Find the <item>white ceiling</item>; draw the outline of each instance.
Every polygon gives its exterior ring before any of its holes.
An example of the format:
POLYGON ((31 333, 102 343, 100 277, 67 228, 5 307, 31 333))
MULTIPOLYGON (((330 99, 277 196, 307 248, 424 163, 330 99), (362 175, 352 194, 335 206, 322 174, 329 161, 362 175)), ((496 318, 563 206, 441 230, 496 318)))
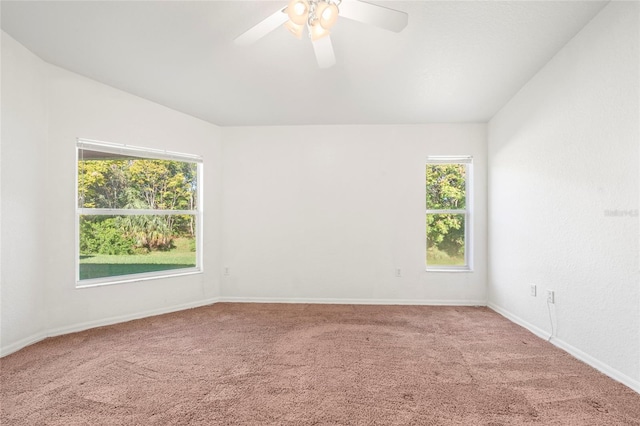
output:
POLYGON ((286 4, 287 0, 267 1, 1 1, 2 29, 48 62, 218 125, 387 124, 442 122, 486 122, 607 3, 598 1, 370 1, 409 13, 409 24, 403 32, 395 33, 341 18, 331 32, 337 64, 329 69, 318 69, 309 39, 297 40, 281 27, 249 47, 235 46, 234 38, 286 4))

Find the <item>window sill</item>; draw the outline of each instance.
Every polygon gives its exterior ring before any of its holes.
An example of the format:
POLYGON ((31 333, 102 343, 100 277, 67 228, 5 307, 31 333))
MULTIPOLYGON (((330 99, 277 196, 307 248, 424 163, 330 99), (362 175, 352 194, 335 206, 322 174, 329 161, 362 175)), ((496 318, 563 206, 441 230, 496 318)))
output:
POLYGON ((97 287, 130 283, 153 280, 158 279, 178 277, 199 274, 203 272, 201 268, 187 268, 179 270, 181 272, 167 273, 169 271, 163 271, 156 273, 147 273, 117 277, 109 277, 89 279, 78 281, 76 281, 76 288, 80 289, 97 287))

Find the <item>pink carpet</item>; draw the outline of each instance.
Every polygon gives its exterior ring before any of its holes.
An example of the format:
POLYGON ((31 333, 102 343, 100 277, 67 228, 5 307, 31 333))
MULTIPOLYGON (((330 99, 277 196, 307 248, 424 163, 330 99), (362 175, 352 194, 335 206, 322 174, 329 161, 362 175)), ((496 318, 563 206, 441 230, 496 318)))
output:
POLYGON ((224 303, 48 339, 1 359, 1 425, 12 425, 522 425, 640 425, 640 394, 636 393, 488 309, 466 307, 239 304, 224 303))

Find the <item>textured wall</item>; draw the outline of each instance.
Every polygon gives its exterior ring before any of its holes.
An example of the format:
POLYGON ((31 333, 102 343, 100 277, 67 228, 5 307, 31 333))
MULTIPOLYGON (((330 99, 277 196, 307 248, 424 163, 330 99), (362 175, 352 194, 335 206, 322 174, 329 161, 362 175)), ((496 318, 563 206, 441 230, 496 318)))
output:
POLYGON ((489 300, 492 305, 543 335, 551 332, 551 321, 544 293, 546 289, 556 290, 556 302, 551 308, 556 343, 640 390, 640 314, 638 217, 639 119, 639 56, 638 2, 612 2, 548 63, 489 123, 489 300), (529 296, 529 283, 538 284, 538 297, 529 296))
POLYGON ((48 192, 50 203, 59 206, 51 214, 51 221, 58 225, 49 230, 46 240, 48 253, 46 295, 49 312, 49 327, 62 330, 80 324, 98 322, 106 318, 134 315, 149 311, 157 311, 173 306, 184 306, 217 297, 219 278, 219 234, 220 212, 219 201, 221 189, 220 170, 220 137, 218 127, 50 65, 49 104, 49 175, 52 183, 48 192), (75 143, 77 137, 202 155, 204 163, 203 181, 204 223, 204 274, 151 280, 126 284, 79 289, 74 288, 75 271, 74 252, 74 217, 75 195, 73 191, 75 179, 74 156, 75 143))
POLYGON ((224 265, 230 268, 229 275, 223 278, 222 296, 236 300, 294 300, 417 303, 485 303, 486 255, 486 185, 485 180, 486 126, 482 124, 454 124, 450 125, 386 126, 312 126, 223 128, 224 175, 223 222, 224 265), (475 268, 474 272, 440 273, 425 273, 425 199, 424 174, 427 155, 474 155, 475 225, 475 268), (395 277, 395 268, 401 268, 401 277, 395 277))
POLYGON ((46 227, 45 204, 44 200, 47 162, 44 150, 47 135, 46 106, 46 66, 42 61, 2 31, 2 118, 1 194, 2 223, 0 240, 1 246, 1 308, 0 349, 16 342, 27 344, 38 338, 45 328, 44 273, 45 253, 43 249, 43 237, 46 227))

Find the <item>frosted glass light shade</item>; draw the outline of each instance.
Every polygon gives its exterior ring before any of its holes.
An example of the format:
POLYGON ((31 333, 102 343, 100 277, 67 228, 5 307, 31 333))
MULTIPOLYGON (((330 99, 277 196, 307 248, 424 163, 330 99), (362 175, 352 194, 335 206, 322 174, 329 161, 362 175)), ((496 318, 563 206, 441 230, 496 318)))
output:
POLYGON ((307 21, 309 10, 309 4, 307 0, 291 0, 288 5, 286 11, 288 16, 292 22, 298 25, 304 25, 307 21))
POLYGON ((329 35, 331 33, 327 29, 323 28, 321 24, 320 25, 320 20, 316 20, 311 26, 310 24, 310 31, 311 41, 315 41, 321 38, 329 35))
POLYGON ((316 10, 316 16, 317 16, 321 26, 325 29, 329 29, 335 24, 338 17, 339 11, 337 5, 332 3, 330 4, 322 1, 318 3, 316 10))
POLYGON ((291 21, 289 21, 283 25, 287 28, 293 35, 299 39, 301 40, 304 29, 304 25, 299 25, 291 21))

